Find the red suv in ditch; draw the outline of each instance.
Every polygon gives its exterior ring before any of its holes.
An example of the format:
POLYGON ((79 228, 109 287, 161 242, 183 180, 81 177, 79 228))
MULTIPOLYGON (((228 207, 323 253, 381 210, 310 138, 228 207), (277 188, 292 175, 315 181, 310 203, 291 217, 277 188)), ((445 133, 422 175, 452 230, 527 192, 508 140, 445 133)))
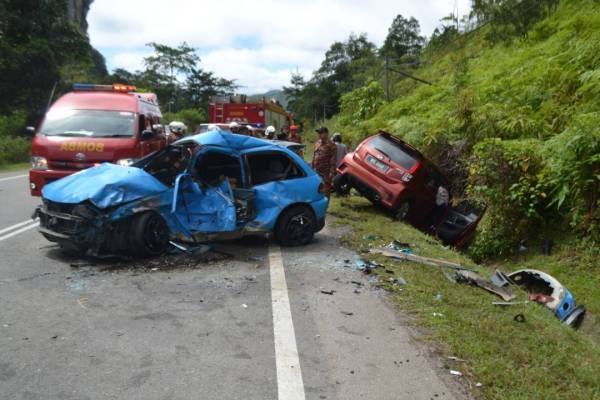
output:
POLYGON ((454 206, 448 206, 442 209, 436 208, 436 196, 440 185, 449 190, 449 182, 437 166, 430 161, 414 147, 384 131, 380 131, 375 135, 370 137, 361 142, 354 152, 348 153, 338 167, 338 174, 334 180, 334 190, 341 195, 347 194, 353 188, 376 205, 380 205, 392 212, 395 219, 408 221, 417 228, 440 237, 445 243, 460 247, 465 246, 483 215, 485 208, 466 201, 454 206))

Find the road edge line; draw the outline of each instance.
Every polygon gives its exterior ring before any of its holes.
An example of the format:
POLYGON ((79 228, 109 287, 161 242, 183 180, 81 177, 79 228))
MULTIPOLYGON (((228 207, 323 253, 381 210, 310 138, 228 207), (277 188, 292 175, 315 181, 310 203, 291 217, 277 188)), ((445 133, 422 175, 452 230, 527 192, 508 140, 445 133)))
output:
POLYGON ((2 236, 0 236, 0 241, 3 241, 19 234, 26 231, 39 226, 39 222, 35 222, 34 224, 30 225, 28 225, 22 228, 2 236))
POLYGON ((270 243, 269 248, 269 261, 271 288, 271 295, 275 352, 278 396, 278 400, 305 400, 305 393, 295 335, 287 286, 283 264, 283 260, 280 247, 270 243))
POLYGON ((21 178, 26 177, 29 175, 27 174, 24 174, 22 175, 11 176, 9 177, 0 178, 0 182, 5 181, 7 181, 21 178))

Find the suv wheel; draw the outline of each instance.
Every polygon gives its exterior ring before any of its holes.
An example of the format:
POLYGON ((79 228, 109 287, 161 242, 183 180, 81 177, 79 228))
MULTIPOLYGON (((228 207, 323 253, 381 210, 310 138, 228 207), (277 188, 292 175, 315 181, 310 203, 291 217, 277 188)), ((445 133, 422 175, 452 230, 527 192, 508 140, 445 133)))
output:
POLYGON ((298 246, 308 244, 313 238, 316 228, 316 219, 313 211, 309 208, 305 206, 294 206, 283 212, 279 219, 275 228, 275 236, 277 241, 284 246, 298 246))
POLYGON ((139 257, 151 257, 160 255, 166 251, 169 243, 169 233, 168 228, 163 218, 158 214, 154 212, 144 212, 133 217, 130 230, 131 236, 130 242, 132 252, 139 257))
POLYGON ((345 196, 349 194, 351 189, 351 184, 350 186, 348 178, 345 174, 341 174, 334 177, 333 182, 333 189, 337 196, 345 196))
POLYGON ((410 202, 407 200, 400 203, 394 212, 393 216, 395 220, 401 221, 405 221, 407 219, 410 212, 411 207, 410 202))

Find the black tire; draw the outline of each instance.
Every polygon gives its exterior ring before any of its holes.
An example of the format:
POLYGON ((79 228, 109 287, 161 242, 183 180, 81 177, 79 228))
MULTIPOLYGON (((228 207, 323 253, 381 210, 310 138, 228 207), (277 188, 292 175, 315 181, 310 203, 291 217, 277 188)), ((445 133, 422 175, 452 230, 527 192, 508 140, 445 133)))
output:
POLYGON ((312 239, 317 228, 316 218, 313 211, 306 206, 293 206, 282 213, 279 218, 274 231, 275 237, 279 244, 283 246, 299 246, 308 244, 312 239))
POLYGON ((349 181, 348 177, 344 174, 339 174, 341 175, 336 175, 333 180, 333 190, 337 196, 347 196, 352 188, 349 182, 349 181))
POLYGON ((135 256, 143 258, 154 257, 162 254, 166 251, 169 244, 169 231, 165 221, 160 215, 154 212, 143 212, 133 217, 130 229, 130 239, 131 251, 135 256))
POLYGON ((408 219, 411 209, 411 205, 410 201, 406 200, 407 201, 402 201, 394 211, 393 214, 393 218, 398 221, 405 221, 408 219))

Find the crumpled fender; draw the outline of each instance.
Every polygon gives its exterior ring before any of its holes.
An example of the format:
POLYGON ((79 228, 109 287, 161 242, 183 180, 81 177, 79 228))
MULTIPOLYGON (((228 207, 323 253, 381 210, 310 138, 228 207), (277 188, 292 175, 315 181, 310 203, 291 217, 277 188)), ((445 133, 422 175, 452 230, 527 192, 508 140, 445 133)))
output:
POLYGON ((103 209, 161 193, 170 189, 141 168, 121 166, 109 163, 104 163, 99 166, 84 170, 61 179, 44 186, 42 193, 43 198, 56 202, 70 204, 76 204, 89 200, 97 207, 103 209))

